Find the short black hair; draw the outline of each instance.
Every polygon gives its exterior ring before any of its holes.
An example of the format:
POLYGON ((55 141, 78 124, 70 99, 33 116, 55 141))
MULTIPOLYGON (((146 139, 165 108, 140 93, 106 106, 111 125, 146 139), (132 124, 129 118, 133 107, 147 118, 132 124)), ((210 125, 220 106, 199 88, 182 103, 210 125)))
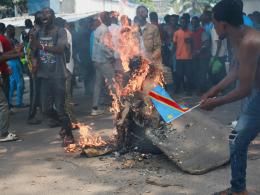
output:
POLYGON ((185 17, 187 21, 191 21, 190 20, 191 17, 189 13, 185 13, 184 12, 183 17, 185 17))
POLYGON ((148 8, 146 6, 142 5, 141 5, 136 8, 136 12, 140 9, 142 8, 147 10, 147 12, 149 12, 148 8))
POLYGON ((5 33, 6 27, 4 23, 0 23, 0 33, 3 34, 5 33))
POLYGON ((218 4, 217 3, 213 9, 213 16, 215 20, 220 21, 226 22, 232 26, 238 27, 239 26, 243 24, 243 7, 239 4, 237 0, 221 0, 218 4))
POLYGON ((158 21, 158 14, 155 12, 150 12, 149 17, 151 22, 152 21, 158 21))
POLYGON ((109 21, 110 21, 110 13, 106 11, 100 13, 100 18, 101 22, 105 24, 109 21))
POLYGON ((25 27, 30 29, 33 28, 33 25, 31 20, 30 19, 26 19, 25 22, 25 27))
POLYGON ((168 15, 165 15, 164 19, 165 23, 169 23, 170 19, 171 16, 167 14, 168 15))

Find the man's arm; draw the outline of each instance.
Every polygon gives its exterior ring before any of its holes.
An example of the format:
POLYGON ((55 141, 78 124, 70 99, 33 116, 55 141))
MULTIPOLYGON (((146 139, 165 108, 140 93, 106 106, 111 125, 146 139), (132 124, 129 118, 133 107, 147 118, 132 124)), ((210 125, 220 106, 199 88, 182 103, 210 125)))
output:
POLYGON ((16 53, 18 52, 8 52, 10 53, 6 53, 0 54, 0 62, 2 62, 12 59, 17 58, 23 56, 23 53, 22 52, 16 53))
MULTIPOLYGON (((249 95, 253 87, 255 78, 255 74, 257 65, 258 57, 258 49, 255 45, 257 44, 251 43, 247 43, 240 51, 238 55, 239 65, 240 63, 238 74, 239 79, 240 83, 238 87, 226 95, 218 98, 212 99, 207 99, 203 101, 201 107, 205 109, 209 109, 209 110, 221 105, 236 101, 241 99, 249 95)), ((226 86, 222 83, 223 84, 219 86, 221 87, 226 86)))

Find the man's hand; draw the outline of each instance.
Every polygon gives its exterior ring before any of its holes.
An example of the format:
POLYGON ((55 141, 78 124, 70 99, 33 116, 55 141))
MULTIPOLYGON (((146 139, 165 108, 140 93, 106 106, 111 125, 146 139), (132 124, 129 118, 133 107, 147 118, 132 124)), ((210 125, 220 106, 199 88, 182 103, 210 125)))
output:
POLYGON ((206 110, 210 111, 214 109, 218 106, 219 106, 218 101, 218 99, 216 98, 207 98, 209 99, 202 100, 201 103, 200 108, 206 110))
POLYGON ((209 99, 207 98, 212 98, 217 96, 219 92, 216 88, 217 87, 214 87, 212 88, 207 92, 204 94, 203 95, 201 98, 202 101, 209 99))

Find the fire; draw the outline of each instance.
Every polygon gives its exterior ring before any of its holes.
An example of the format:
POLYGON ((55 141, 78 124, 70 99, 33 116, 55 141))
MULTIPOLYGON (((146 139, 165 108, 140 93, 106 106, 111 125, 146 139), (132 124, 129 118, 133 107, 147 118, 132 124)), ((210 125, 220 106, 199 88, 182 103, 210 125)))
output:
MULTIPOLYGON (((112 36, 115 36, 108 33, 103 37, 103 41, 105 45, 111 49, 117 54, 119 55, 121 60, 123 69, 126 74, 130 74, 130 78, 128 82, 123 86, 115 80, 113 86, 108 86, 109 91, 112 98, 112 105, 110 109, 110 112, 114 113, 115 119, 124 106, 124 97, 134 94, 136 92, 141 92, 142 95, 144 95, 144 100, 148 108, 144 111, 148 114, 152 114, 153 107, 147 95, 149 91, 157 85, 163 85, 163 78, 162 71, 155 67, 147 57, 141 48, 139 31, 139 27, 135 24, 131 26, 126 22, 121 27, 120 33, 116 35, 118 38, 116 46, 112 40, 112 36), (131 59, 137 57, 140 59, 138 66, 133 69, 129 66, 131 59)), ((96 147, 101 147, 109 145, 108 141, 103 140, 99 134, 93 132, 91 127, 85 124, 78 124, 80 131, 80 136, 78 144, 72 144, 68 147, 66 151, 73 152, 77 151, 77 148, 96 147)), ((125 21, 127 21, 128 21, 126 17, 125 21)))
POLYGON ((80 124, 80 133, 79 144, 81 148, 88 147, 90 147, 97 146, 95 147, 104 146, 108 143, 102 139, 101 136, 93 132, 91 127, 87 125, 83 124, 80 124))
POLYGON ((65 151, 69 153, 74 153, 82 150, 82 148, 89 147, 95 147, 106 146, 108 143, 102 139, 102 137, 98 134, 93 132, 92 128, 85 124, 79 123, 76 125, 78 125, 80 130, 79 132, 80 134, 78 143, 72 144, 65 148, 65 151))

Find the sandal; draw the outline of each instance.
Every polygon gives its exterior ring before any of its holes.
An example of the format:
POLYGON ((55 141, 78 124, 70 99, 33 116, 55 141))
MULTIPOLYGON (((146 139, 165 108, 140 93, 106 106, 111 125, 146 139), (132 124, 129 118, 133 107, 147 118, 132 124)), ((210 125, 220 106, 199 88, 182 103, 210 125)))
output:
POLYGON ((232 195, 232 193, 231 188, 229 188, 223 191, 214 193, 213 195, 232 195))
POLYGON ((18 140, 18 136, 17 138, 16 134, 12 133, 8 133, 6 137, 2 138, 0 138, 0 142, 5 142, 14 141, 18 140))

